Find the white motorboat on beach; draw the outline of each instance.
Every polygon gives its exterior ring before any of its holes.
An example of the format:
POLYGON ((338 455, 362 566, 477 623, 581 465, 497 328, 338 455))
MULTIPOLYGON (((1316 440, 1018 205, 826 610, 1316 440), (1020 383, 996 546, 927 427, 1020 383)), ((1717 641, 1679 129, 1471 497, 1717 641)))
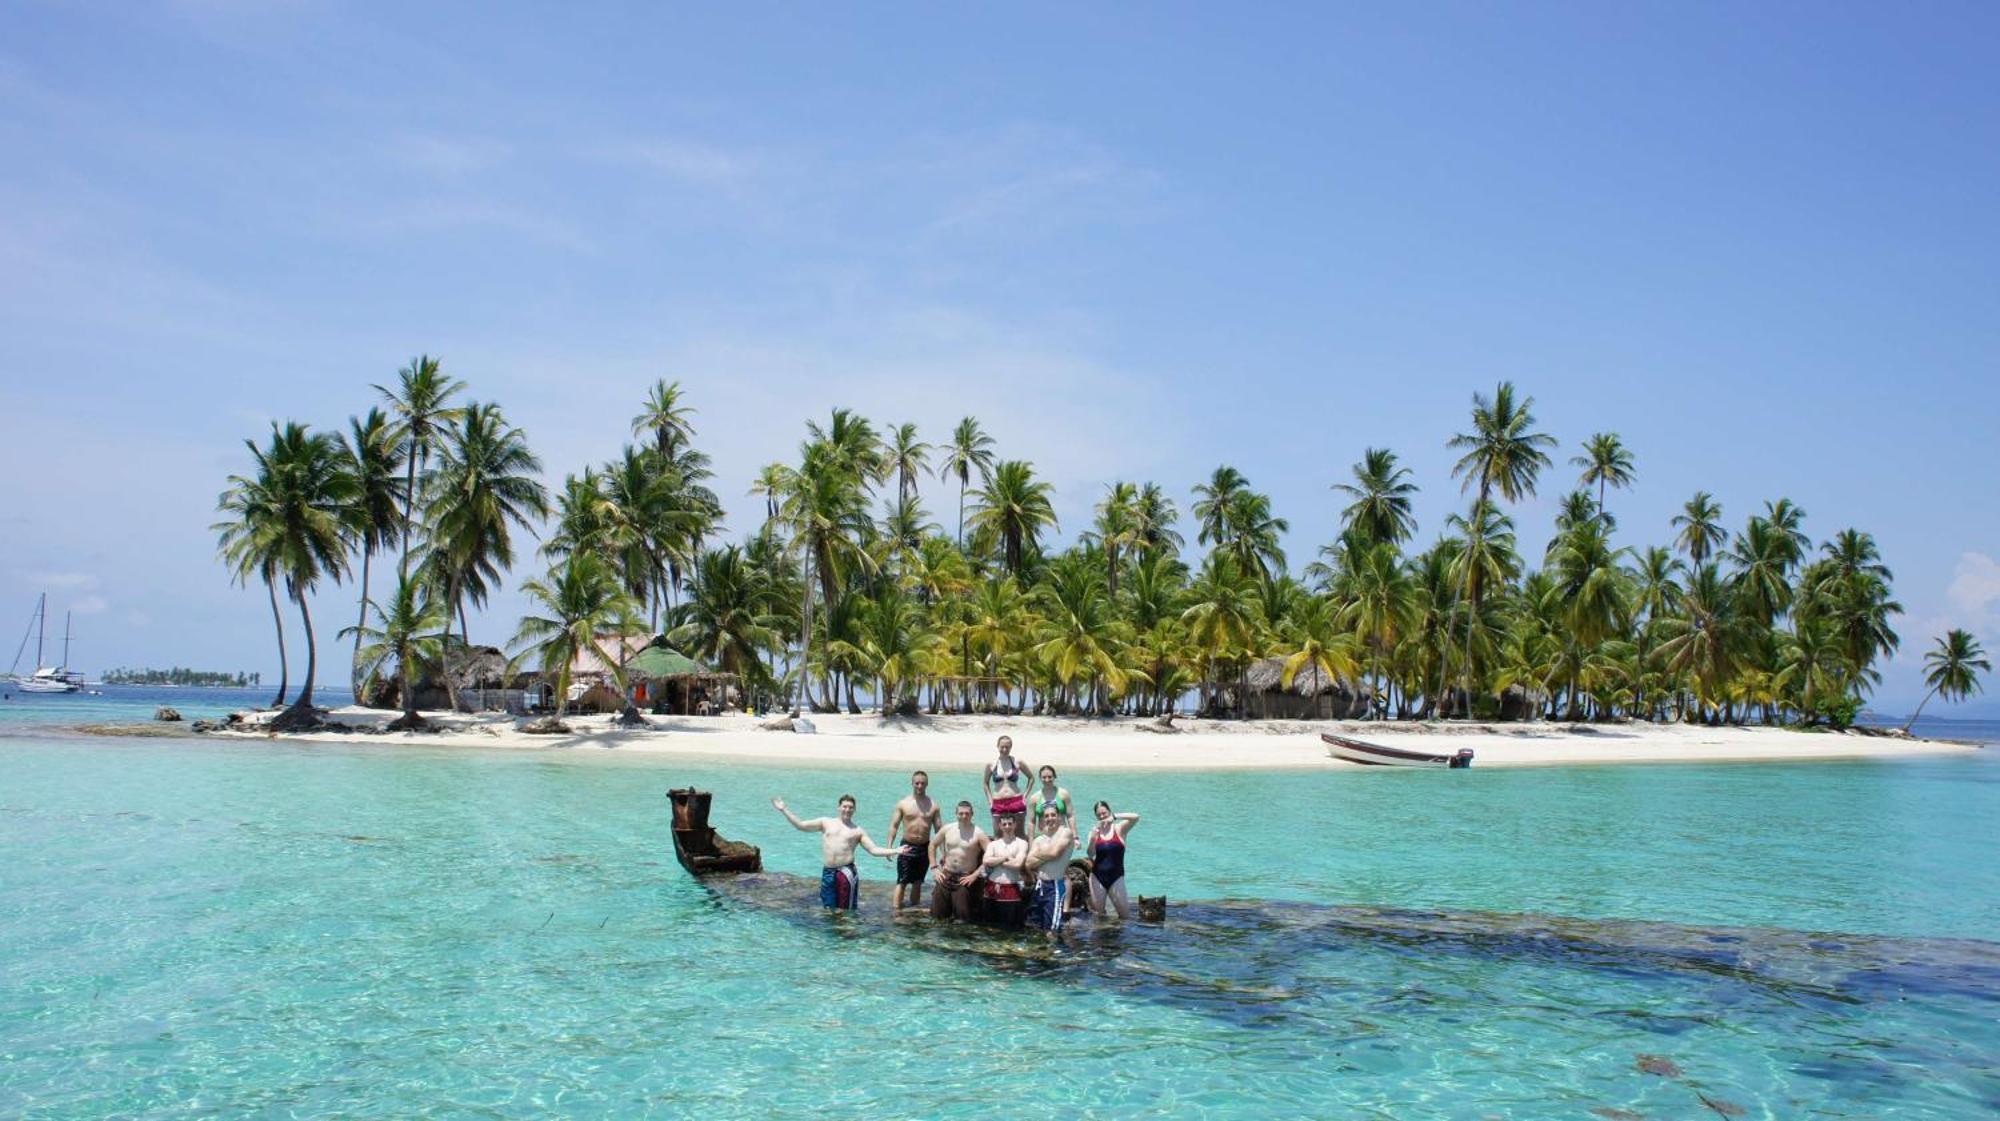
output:
POLYGON ((66 612, 63 644, 64 652, 61 666, 54 667, 42 665, 47 607, 45 593, 40 597, 28 629, 35 637, 36 652, 33 672, 25 677, 16 672, 26 648, 27 638, 25 633, 8 677, 17 688, 26 693, 56 694, 81 692, 86 684, 85 675, 69 668, 69 648, 71 643, 70 618, 66 612))

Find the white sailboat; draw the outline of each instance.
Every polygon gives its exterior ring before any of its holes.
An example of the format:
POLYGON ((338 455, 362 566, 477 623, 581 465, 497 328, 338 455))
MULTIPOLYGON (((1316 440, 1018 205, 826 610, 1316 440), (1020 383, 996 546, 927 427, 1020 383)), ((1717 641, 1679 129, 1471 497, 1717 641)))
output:
POLYGON ((24 677, 15 672, 25 651, 27 638, 25 634, 9 674, 15 685, 25 693, 74 693, 82 691, 86 682, 83 673, 69 669, 70 617, 66 612, 62 664, 55 667, 43 665, 44 641, 47 609, 46 593, 42 593, 30 625, 30 631, 35 635, 36 651, 33 673, 24 677))

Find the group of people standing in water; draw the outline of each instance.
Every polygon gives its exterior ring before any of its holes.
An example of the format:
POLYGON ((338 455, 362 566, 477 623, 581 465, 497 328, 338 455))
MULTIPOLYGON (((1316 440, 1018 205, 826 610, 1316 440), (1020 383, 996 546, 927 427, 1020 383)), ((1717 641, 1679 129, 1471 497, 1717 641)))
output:
POLYGON ((890 821, 886 846, 880 846, 853 820, 857 802, 851 794, 840 797, 837 817, 800 819, 777 797, 772 803, 797 830, 822 833, 821 903, 829 909, 854 909, 860 901, 856 849, 896 862, 895 910, 921 906, 924 878, 934 870, 931 915, 968 921, 978 914, 1001 926, 1033 925, 1052 934, 1059 932, 1071 907, 1068 867, 1080 846, 1090 859, 1087 908, 1094 914, 1130 918, 1131 902, 1125 886, 1124 857, 1128 834, 1140 819, 1136 813, 1115 813, 1107 801, 1094 803, 1089 834, 1079 835, 1075 801, 1049 765, 1035 770, 1013 756, 1011 738, 1003 735, 997 740, 997 758, 982 771, 982 787, 990 812, 991 833, 975 824, 975 807, 968 799, 958 802, 950 822, 928 792, 929 776, 919 769, 911 777, 911 793, 897 803, 890 821))

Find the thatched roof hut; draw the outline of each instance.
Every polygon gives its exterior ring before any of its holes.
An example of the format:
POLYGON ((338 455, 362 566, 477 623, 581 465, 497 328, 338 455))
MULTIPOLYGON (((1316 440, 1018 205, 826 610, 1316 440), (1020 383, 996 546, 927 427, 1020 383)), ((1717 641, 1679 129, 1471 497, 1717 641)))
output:
POLYGON ((1316 667, 1309 664, 1301 668, 1288 688, 1283 685, 1285 658, 1273 657, 1259 660, 1248 666, 1243 679, 1246 695, 1242 700, 1242 715, 1254 718, 1292 719, 1343 719, 1364 716, 1368 713, 1372 691, 1365 686, 1352 685, 1327 675, 1316 667))
MULTIPOLYGON (((445 679, 448 673, 462 704, 475 709, 487 706, 481 702, 496 699, 487 695, 519 690, 504 653, 496 647, 476 645, 467 647, 454 642, 445 653, 445 666, 427 666, 412 684, 415 706, 423 710, 446 709, 451 702, 445 679)), ((399 681, 391 674, 376 678, 364 691, 361 702, 373 708, 400 709, 399 681)))
POLYGON ((630 657, 625 669, 636 702, 657 713, 681 715, 706 715, 720 713, 732 703, 731 690, 737 679, 735 674, 714 672, 659 640, 630 657))

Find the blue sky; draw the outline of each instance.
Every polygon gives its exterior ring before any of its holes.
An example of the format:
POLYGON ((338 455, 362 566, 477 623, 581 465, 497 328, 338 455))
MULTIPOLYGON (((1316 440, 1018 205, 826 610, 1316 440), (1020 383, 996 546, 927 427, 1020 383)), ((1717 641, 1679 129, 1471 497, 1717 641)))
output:
MULTIPOLYGON (((1919 652, 1948 625, 1971 626, 2000 648, 2000 502, 1992 481, 2000 328, 2000 96, 1989 53, 2000 17, 1975 5, 1870 10, 1830 5, 1265 6, 741 7, 727 12, 666 12, 653 5, 395 6, 193 0, 168 5, 4 3, 0 46, 0 467, 15 484, 0 517, 0 618, 28 615, 36 591, 79 610, 80 663, 273 667, 263 598, 227 585, 207 532, 216 491, 272 417, 340 425, 415 352, 428 351, 526 428, 552 480, 617 452, 644 387, 661 375, 686 383, 737 534, 754 528, 746 484, 758 464, 793 454, 805 420, 840 404, 941 437, 966 412, 1054 481, 1067 538, 1112 478, 1156 479, 1180 494, 1226 461, 1274 496, 1297 567, 1332 533, 1335 482, 1366 445, 1392 446, 1417 473, 1425 541, 1459 500, 1444 447, 1477 391, 1512 378, 1565 448, 1539 499, 1519 510, 1525 544, 1538 550, 1578 440, 1615 429, 1638 455, 1638 486, 1612 499, 1628 542, 1665 541, 1667 518, 1698 488, 1717 493, 1732 525, 1780 494, 1803 505, 1816 538, 1853 524, 1875 532, 1898 578, 1906 647, 1879 696, 1885 708, 1914 699, 1919 652)), ((519 610, 511 595, 475 624, 475 639, 503 640, 519 610)), ((352 621, 345 590, 323 596, 328 624, 352 621)), ((926 502, 948 522, 956 495, 933 484, 926 502)))

